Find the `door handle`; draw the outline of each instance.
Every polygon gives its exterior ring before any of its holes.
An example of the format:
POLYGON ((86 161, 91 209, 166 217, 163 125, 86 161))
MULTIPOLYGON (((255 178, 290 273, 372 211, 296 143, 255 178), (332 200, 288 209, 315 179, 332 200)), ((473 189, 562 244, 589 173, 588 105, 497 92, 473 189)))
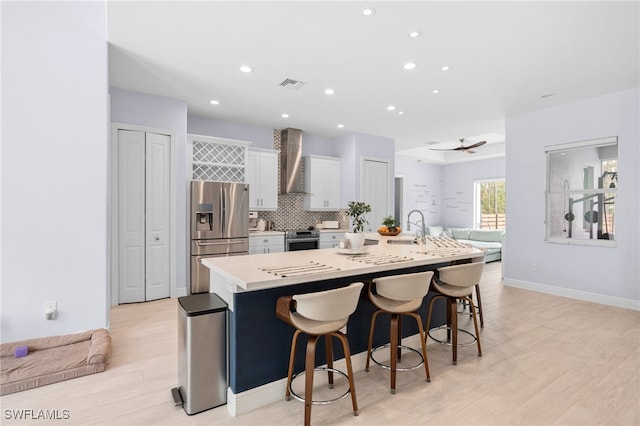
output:
POLYGON ((221 245, 227 245, 235 243, 240 243, 240 241, 218 242, 209 242, 205 243, 198 241, 197 244, 198 246, 202 246, 221 245))

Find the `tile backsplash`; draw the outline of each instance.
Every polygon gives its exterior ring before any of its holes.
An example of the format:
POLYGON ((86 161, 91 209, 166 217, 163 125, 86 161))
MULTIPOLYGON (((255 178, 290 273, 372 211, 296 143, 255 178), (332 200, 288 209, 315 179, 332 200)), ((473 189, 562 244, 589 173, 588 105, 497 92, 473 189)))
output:
MULTIPOLYGON (((304 194, 278 194, 278 211, 262 211, 258 212, 258 217, 273 221, 274 229, 284 230, 285 229, 306 229, 319 221, 328 220, 338 221, 340 229, 347 229, 349 226, 349 219, 346 210, 328 212, 304 211, 304 194)), ((273 133, 274 141, 274 149, 280 151, 281 145, 281 129, 274 129, 273 133)), ((281 179, 280 172, 281 168, 279 166, 278 173, 278 181, 281 179)))
POLYGON ((345 210, 341 210, 336 212, 324 212, 308 211, 304 210, 304 194, 280 194, 278 197, 278 207, 277 211, 270 211, 258 212, 258 217, 273 221, 274 225, 274 229, 282 230, 286 229, 297 230, 306 229, 319 221, 328 220, 338 221, 341 229, 348 229, 348 217, 345 210))

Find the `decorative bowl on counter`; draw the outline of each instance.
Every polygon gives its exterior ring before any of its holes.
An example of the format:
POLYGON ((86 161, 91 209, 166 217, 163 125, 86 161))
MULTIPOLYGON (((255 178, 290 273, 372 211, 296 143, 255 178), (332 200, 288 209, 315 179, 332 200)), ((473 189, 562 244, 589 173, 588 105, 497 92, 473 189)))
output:
POLYGON ((377 231, 380 235, 385 236, 395 236, 399 235, 402 231, 399 229, 398 229, 394 231, 385 231, 379 230, 377 231))

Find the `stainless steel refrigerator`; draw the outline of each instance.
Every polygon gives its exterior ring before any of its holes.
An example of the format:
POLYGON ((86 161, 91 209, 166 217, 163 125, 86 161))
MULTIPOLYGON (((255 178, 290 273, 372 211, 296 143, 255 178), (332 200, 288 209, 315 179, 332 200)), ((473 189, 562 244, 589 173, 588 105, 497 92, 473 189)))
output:
POLYGON ((249 188, 247 184, 241 183, 191 181, 191 279, 190 290, 191 294, 209 292, 210 286, 208 268, 201 263, 202 259, 212 257, 248 254, 249 240, 248 220, 249 214, 249 188))

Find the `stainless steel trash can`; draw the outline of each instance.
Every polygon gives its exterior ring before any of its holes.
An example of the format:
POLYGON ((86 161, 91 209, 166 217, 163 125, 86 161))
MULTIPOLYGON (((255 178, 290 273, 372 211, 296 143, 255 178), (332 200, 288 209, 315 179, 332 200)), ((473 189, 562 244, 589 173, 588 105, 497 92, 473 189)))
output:
POLYGON ((179 336, 178 341, 178 389, 184 410, 189 416, 222 405, 226 403, 227 383, 227 305, 218 295, 210 293, 204 293, 179 298, 178 329, 179 336))

